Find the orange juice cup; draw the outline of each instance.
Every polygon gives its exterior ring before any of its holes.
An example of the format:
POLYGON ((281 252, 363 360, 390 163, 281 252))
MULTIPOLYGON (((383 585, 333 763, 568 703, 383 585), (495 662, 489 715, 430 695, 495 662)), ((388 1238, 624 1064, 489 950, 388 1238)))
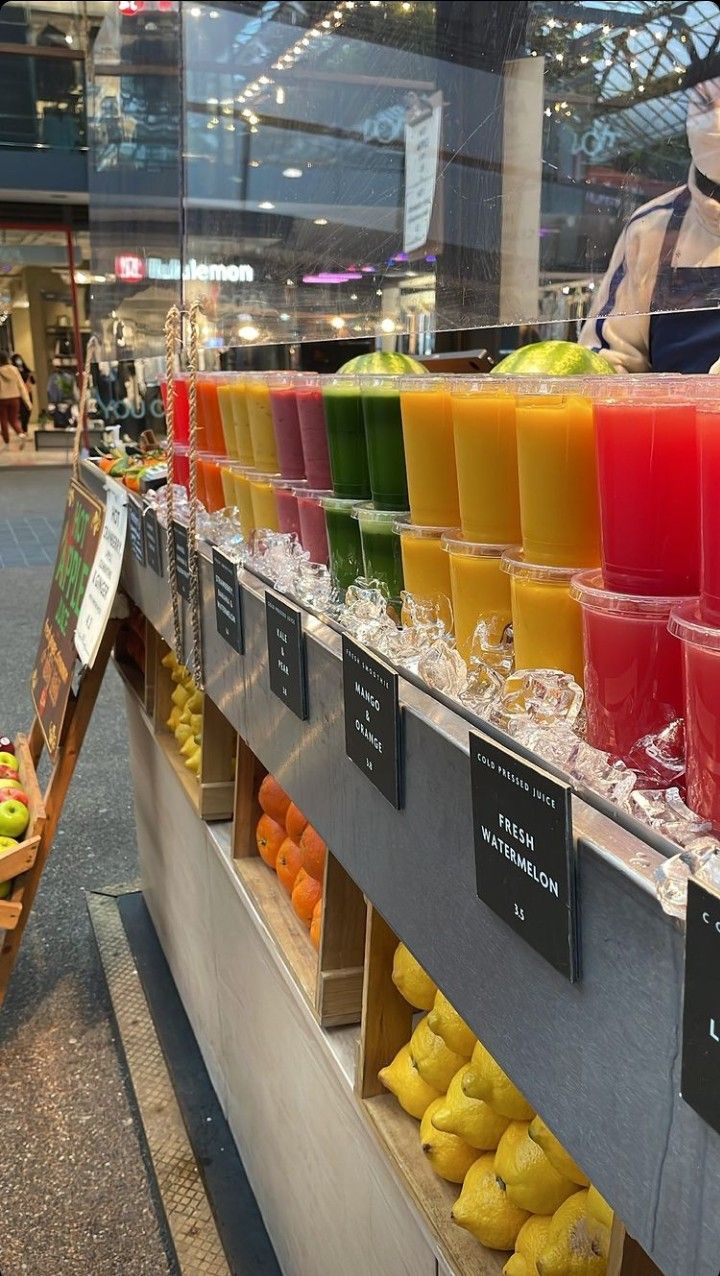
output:
POLYGON ((570 674, 581 687, 584 683, 584 667, 581 607, 571 594, 571 581, 576 568, 528 563, 522 550, 512 549, 504 553, 502 566, 510 578, 510 584, 515 660, 516 669, 555 669, 570 674))
POLYGON ((236 433, 234 407, 234 392, 237 381, 236 374, 228 373, 218 383, 217 388, 218 402, 227 457, 234 459, 239 459, 236 433))
POLYGON ((582 567, 599 565, 600 559, 599 508, 593 406, 590 394, 597 388, 589 386, 589 379, 572 381, 568 378, 559 385, 544 383, 544 393, 519 395, 516 408, 518 464, 522 543, 529 563, 582 567))
POLYGON ((456 527, 460 519, 455 451, 450 403, 449 383, 442 377, 403 377, 399 382, 402 425, 410 512, 414 524, 434 527, 456 527))
POLYGON ((278 472, 278 460, 271 407, 268 374, 260 373, 248 374, 246 381, 246 392, 250 438, 252 451, 252 464, 262 473, 274 474, 278 472))
POLYGON ((448 631, 452 631, 452 622, 450 559, 442 540, 443 533, 458 536, 457 530, 418 525, 401 522, 396 525, 396 530, 400 536, 405 589, 417 600, 437 605, 438 613, 448 631))
POLYGON ((225 378, 227 374, 220 372, 213 373, 199 373, 197 379, 197 445, 199 451, 206 451, 218 456, 226 456, 226 447, 218 396, 218 386, 225 378))
POLYGON ((449 557, 452 607, 457 648, 465 661, 469 662, 472 653, 475 630, 481 620, 491 621, 499 643, 505 628, 511 622, 510 581, 500 565, 506 545, 472 542, 460 534, 443 535, 442 540, 449 557))
POLYGON ((280 531, 279 524, 275 480, 280 477, 276 474, 258 473, 249 478, 249 484, 253 518, 253 528, 258 529, 265 529, 273 531, 280 531))
POLYGON ((518 543, 521 537, 516 432, 516 396, 499 384, 497 378, 480 378, 459 378, 459 384, 453 386, 450 401, 459 494, 459 519, 464 535, 475 541, 500 544, 518 543))
POLYGON ((220 471, 220 464, 225 458, 208 454, 198 455, 197 468, 197 485, 198 495, 203 502, 207 511, 211 513, 223 508, 225 504, 225 500, 222 479, 220 471))

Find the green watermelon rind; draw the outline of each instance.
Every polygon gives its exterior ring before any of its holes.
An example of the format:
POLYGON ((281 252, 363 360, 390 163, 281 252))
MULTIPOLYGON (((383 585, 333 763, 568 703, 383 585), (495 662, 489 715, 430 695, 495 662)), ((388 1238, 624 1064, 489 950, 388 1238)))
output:
POLYGON ((575 376, 616 374, 616 369, 603 356, 575 343, 563 341, 544 341, 525 346, 510 354, 492 369, 492 375, 507 376, 575 376))
POLYGON ((357 356, 350 360, 339 369, 339 375, 427 375, 427 369, 416 360, 407 355, 380 351, 376 351, 357 356))

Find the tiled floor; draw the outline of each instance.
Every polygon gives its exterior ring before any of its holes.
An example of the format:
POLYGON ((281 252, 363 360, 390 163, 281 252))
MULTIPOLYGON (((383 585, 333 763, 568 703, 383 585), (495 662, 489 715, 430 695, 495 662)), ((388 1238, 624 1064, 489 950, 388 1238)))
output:
POLYGON ((62 521, 38 516, 29 516, 10 520, 0 518, 0 568, 41 566, 53 564, 62 521))

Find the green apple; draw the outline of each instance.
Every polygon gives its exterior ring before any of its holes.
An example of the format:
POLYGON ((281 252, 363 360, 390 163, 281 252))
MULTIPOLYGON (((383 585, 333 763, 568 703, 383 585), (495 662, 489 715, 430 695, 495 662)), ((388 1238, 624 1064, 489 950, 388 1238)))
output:
POLYGON ((7 789, 16 789, 19 785, 19 780, 16 774, 14 777, 0 777, 0 791, 7 789))
POLYGON ((0 882, 0 901, 8 898, 11 892, 12 886, 12 882, 10 881, 0 882))
POLYGON ((22 837, 29 823, 29 812, 27 807, 22 803, 14 799, 8 799, 0 802, 0 836, 13 837, 22 837))
POLYGON ((19 771, 19 764, 14 754, 2 751, 4 752, 0 752, 0 766, 6 766, 16 773, 19 771))
POLYGON ((19 844, 18 840, 12 837, 4 836, 0 836, 0 858, 4 855, 15 849, 19 844))

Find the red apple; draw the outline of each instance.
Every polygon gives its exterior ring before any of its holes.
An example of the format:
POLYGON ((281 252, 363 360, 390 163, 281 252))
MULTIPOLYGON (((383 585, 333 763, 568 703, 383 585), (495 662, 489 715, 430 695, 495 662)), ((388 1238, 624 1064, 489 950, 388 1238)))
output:
POLYGON ((15 755, 15 747, 11 739, 6 736, 0 736, 0 751, 15 755))
POLYGON ((18 768, 12 768, 6 765, 0 765, 0 778, 12 778, 16 783, 18 780, 18 768))
POLYGON ((20 802, 29 808, 29 796, 19 787, 9 788, 1 790, 3 800, 12 800, 20 802))
POLYGON ((9 767, 13 773, 17 773, 19 769, 19 764, 14 754, 12 753, 0 751, 0 766, 9 767))

